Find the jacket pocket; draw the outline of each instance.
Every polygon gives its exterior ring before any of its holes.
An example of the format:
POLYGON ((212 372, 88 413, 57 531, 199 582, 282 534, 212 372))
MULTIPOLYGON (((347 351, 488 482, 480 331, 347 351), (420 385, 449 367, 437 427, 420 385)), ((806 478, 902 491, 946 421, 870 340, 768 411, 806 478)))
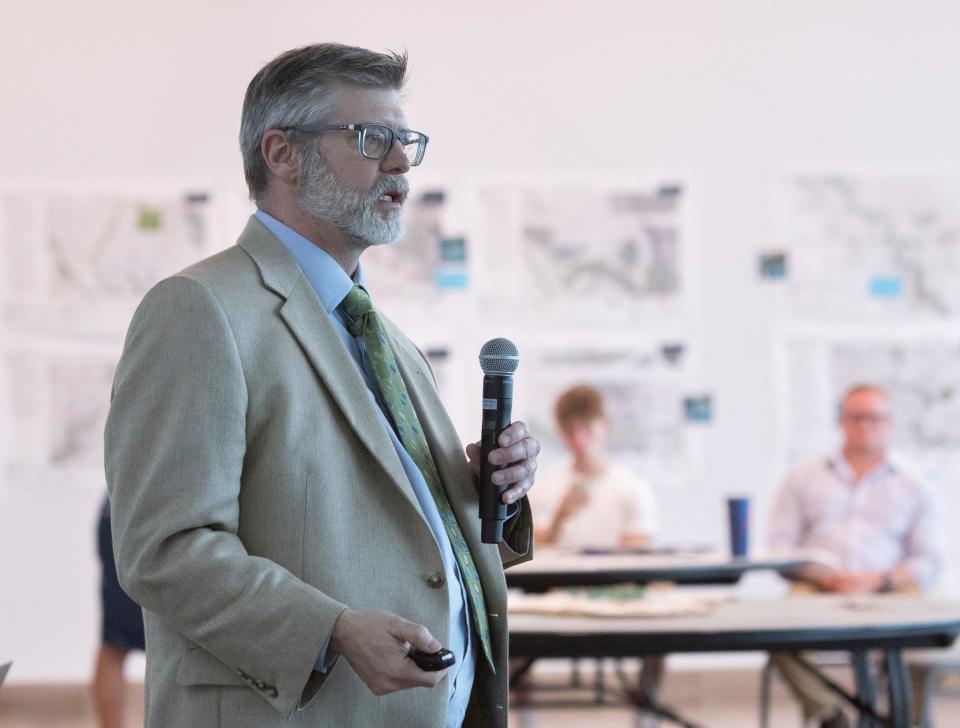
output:
POLYGON ((199 647, 186 650, 180 661, 177 674, 177 684, 184 686, 246 686, 245 682, 241 676, 231 668, 208 652, 199 647))

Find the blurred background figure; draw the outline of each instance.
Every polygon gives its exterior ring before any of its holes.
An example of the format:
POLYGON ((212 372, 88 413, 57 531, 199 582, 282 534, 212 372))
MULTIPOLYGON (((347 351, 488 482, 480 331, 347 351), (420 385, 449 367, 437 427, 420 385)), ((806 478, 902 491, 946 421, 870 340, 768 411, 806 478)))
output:
POLYGON ((113 552, 109 501, 105 498, 100 513, 97 531, 99 556, 102 564, 101 591, 102 619, 101 641, 96 657, 92 688, 95 707, 100 728, 122 728, 124 724, 126 682, 124 676, 124 665, 131 650, 145 651, 145 640, 142 610, 122 589, 118 581, 113 552))
MULTIPOLYGON (((576 385, 562 393, 555 403, 555 420, 569 454, 569 461, 538 479, 538 488, 530 493, 535 523, 549 524, 536 530, 536 544, 585 548, 643 547, 649 545, 658 528, 655 494, 650 485, 611 458, 607 444, 612 424, 606 413, 603 396, 590 385, 576 385)), ((655 692, 664 678, 665 657, 650 657, 642 660, 640 680, 655 692)), ((578 681, 577 661, 574 661, 574 683, 578 681)), ((602 662, 597 667, 598 673, 603 671, 602 662)))
MULTIPOLYGON (((799 574, 797 590, 855 594, 912 591, 929 588, 937 577, 940 567, 935 508, 929 491, 890 459, 889 448, 892 425, 888 394, 880 385, 860 384, 848 389, 841 403, 840 420, 844 441, 840 451, 796 467, 786 478, 776 497, 769 525, 769 545, 776 550, 813 549, 834 563, 810 565, 799 574)), ((776 655, 771 658, 803 706, 806 717, 831 728, 849 725, 838 698, 787 655, 776 655)))
POLYGON ((537 530, 537 543, 581 547, 643 546, 648 544, 657 530, 656 496, 648 483, 611 459, 606 445, 612 424, 606 414, 602 395, 589 385, 577 385, 562 393, 555 405, 556 422, 570 456, 569 461, 539 479, 537 491, 532 497, 537 519, 542 526, 537 530))

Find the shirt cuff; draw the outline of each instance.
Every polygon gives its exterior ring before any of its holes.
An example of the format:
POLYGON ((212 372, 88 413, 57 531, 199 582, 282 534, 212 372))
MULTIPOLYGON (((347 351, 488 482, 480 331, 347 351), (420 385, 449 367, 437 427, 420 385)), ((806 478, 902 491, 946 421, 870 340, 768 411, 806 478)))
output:
POLYGON ((325 673, 331 669, 339 656, 339 653, 329 649, 330 636, 328 636, 323 645, 314 666, 314 670, 321 673, 325 673))

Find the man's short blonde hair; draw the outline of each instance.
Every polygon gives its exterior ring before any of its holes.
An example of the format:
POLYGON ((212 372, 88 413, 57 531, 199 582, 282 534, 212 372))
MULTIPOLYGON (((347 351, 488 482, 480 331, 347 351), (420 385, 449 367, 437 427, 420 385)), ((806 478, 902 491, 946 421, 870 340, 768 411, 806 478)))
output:
POLYGON ((598 390, 588 385, 576 385, 562 393, 558 398, 555 405, 555 417, 558 425, 562 430, 565 425, 574 420, 592 420, 605 418, 606 414, 603 397, 598 390))

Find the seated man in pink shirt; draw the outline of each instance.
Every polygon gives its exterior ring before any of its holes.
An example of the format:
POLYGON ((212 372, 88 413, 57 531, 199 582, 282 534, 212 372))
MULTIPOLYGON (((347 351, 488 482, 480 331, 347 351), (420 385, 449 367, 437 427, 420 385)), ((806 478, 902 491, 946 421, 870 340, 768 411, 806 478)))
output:
MULTIPOLYGON (((770 520, 769 546, 776 550, 804 549, 822 551, 836 561, 831 565, 810 565, 800 574, 802 582, 818 591, 850 594, 916 590, 928 588, 936 578, 940 566, 934 508, 929 491, 889 459, 891 420, 888 395, 882 386, 863 384, 850 388, 843 398, 840 419, 845 441, 839 452, 796 467, 786 478, 776 498, 770 520)), ((787 655, 774 655, 772 660, 802 703, 807 719, 819 720, 822 728, 839 728, 849 725, 838 698, 787 655)))

